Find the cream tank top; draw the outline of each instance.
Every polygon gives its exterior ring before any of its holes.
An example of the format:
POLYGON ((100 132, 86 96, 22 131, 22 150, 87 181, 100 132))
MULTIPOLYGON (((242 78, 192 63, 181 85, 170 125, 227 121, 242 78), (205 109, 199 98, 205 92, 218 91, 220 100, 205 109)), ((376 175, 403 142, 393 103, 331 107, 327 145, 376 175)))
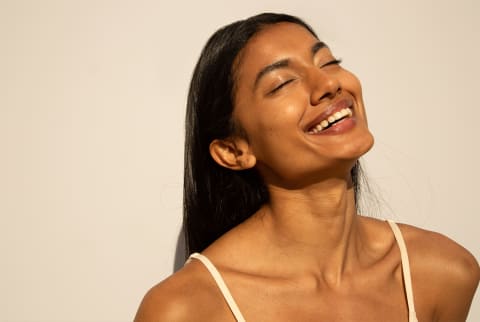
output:
MULTIPOLYGON (((400 251, 401 257, 402 270, 409 314, 409 322, 418 322, 415 310, 414 303, 409 260, 407 251, 403 236, 397 224, 393 221, 387 220, 392 230, 400 251)), ((237 322, 244 322, 246 321, 234 299, 219 272, 210 260, 204 255, 197 253, 192 253, 187 261, 187 262, 193 259, 199 260, 209 271, 215 281, 237 322)))

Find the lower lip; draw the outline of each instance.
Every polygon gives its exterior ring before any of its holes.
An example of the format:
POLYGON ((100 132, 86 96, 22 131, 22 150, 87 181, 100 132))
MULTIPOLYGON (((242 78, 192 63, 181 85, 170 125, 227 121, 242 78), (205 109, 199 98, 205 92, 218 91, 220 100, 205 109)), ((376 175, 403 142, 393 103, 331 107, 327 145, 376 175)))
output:
POLYGON ((353 128, 356 124, 356 119, 353 117, 348 117, 346 118, 341 120, 330 127, 317 133, 311 134, 314 135, 334 135, 341 134, 347 132, 353 128))

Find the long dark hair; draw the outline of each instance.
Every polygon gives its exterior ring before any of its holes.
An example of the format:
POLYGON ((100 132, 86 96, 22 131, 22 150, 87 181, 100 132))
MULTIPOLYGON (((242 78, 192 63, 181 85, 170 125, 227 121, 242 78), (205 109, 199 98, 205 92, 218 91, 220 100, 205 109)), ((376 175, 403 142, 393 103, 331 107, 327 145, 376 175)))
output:
MULTIPOLYGON (((268 192, 260 176, 255 169, 236 171, 227 169, 217 164, 209 154, 209 145, 215 139, 222 139, 235 135, 243 135, 241 129, 232 118, 235 81, 235 60, 252 36, 266 26, 282 22, 294 23, 302 26, 317 37, 312 28, 299 18, 284 14, 264 13, 225 26, 213 34, 203 49, 193 73, 188 96, 185 129, 186 130, 184 164, 184 229, 186 245, 186 255, 203 250, 224 233, 244 221, 269 200, 268 192)), ((359 162, 351 169, 356 199, 359 191, 359 162)))

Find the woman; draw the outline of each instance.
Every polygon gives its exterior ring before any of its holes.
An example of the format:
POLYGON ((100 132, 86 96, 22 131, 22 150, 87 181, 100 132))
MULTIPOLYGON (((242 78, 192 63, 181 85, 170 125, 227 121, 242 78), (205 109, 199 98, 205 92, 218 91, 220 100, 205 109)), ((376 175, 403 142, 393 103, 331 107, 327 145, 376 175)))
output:
POLYGON ((371 148, 374 140, 367 126, 360 84, 354 75, 342 68, 329 49, 302 20, 288 15, 263 14, 223 27, 211 37, 203 51, 193 75, 187 107, 184 212, 185 230, 189 253, 195 253, 182 269, 150 290, 145 297, 136 316, 135 322, 164 321, 416 321, 465 321, 480 275, 479 265, 469 252, 444 236, 406 225, 401 225, 357 215, 356 206, 358 188, 359 158, 371 148))

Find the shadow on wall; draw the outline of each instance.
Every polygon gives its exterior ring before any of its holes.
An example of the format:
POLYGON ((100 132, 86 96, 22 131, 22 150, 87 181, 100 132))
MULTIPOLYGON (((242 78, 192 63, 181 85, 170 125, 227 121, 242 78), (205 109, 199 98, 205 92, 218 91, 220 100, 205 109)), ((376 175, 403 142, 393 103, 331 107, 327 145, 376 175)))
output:
POLYGON ((179 232, 177 239, 176 249, 175 253, 174 262, 173 272, 175 272, 182 268, 185 262, 186 258, 186 253, 185 251, 186 249, 184 233, 183 227, 179 232))

